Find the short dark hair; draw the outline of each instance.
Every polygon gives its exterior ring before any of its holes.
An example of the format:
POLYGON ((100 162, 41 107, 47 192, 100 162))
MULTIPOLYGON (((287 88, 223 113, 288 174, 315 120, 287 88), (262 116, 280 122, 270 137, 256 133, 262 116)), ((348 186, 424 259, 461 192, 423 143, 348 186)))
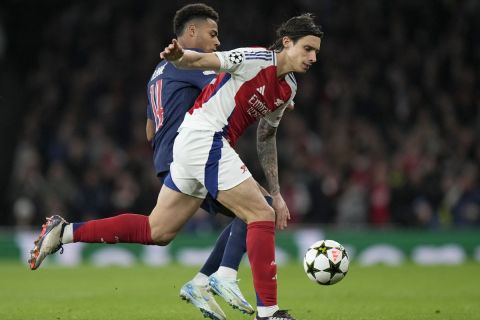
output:
POLYGON ((283 44, 282 39, 286 36, 290 38, 294 43, 299 39, 306 36, 311 35, 316 36, 322 39, 324 34, 320 25, 315 24, 314 17, 311 13, 304 13, 304 14, 290 18, 289 20, 281 24, 281 25, 276 31, 277 40, 271 45, 269 49, 274 50, 281 51, 283 48, 283 44))
POLYGON ((197 18, 206 19, 210 18, 211 19, 218 23, 219 17, 218 13, 211 7, 203 3, 196 3, 187 5, 178 10, 175 15, 173 21, 173 26, 174 32, 177 37, 182 35, 184 31, 186 23, 190 21, 197 18))

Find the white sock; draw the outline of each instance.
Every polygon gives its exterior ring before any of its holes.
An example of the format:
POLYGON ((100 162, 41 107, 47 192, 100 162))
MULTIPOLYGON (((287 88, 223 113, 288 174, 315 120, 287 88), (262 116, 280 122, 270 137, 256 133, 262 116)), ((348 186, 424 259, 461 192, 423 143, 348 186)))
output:
POLYGON ((193 283, 196 285, 208 285, 209 281, 208 276, 204 274, 199 272, 195 276, 192 280, 192 284, 193 283))
POLYGON ((273 315, 279 309, 278 305, 274 305, 272 306, 266 306, 268 307, 262 306, 257 306, 257 312, 259 317, 268 317, 273 315))
POLYGON ((236 280, 237 276, 237 270, 227 267, 220 266, 216 273, 219 278, 231 280, 236 280))
POLYGON ((61 240, 63 244, 72 243, 73 243, 73 225, 70 223, 64 227, 64 229, 62 239, 63 240, 61 240))

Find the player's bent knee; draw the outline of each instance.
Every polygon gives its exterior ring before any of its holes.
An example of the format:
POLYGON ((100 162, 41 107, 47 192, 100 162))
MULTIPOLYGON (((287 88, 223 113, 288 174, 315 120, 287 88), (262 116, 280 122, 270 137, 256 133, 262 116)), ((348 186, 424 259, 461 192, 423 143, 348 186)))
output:
POLYGON ((267 206, 263 209, 255 212, 250 213, 247 217, 247 221, 248 223, 256 221, 275 221, 275 213, 272 207, 267 206))
POLYGON ((155 244, 159 246, 165 246, 169 244, 175 237, 175 235, 161 235, 163 236, 153 238, 152 236, 152 239, 155 244))
POLYGON ((161 246, 165 246, 169 244, 175 237, 176 236, 176 232, 164 232, 156 228, 152 228, 151 231, 151 237, 153 242, 157 245, 161 246))

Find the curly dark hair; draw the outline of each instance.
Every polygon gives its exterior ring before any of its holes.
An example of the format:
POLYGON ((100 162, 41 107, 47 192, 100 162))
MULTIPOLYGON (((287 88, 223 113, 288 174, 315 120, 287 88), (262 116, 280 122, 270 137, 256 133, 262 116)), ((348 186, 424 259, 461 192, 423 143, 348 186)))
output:
POLYGON ((218 13, 211 7, 203 3, 196 3, 187 5, 178 10, 175 15, 173 21, 173 26, 174 32, 177 37, 182 35, 184 31, 186 23, 190 21, 197 18, 204 19, 211 19, 218 23, 219 17, 218 13))
POLYGON ((281 51, 283 48, 282 38, 286 36, 290 38, 294 43, 299 39, 306 36, 311 35, 316 36, 322 39, 324 34, 320 25, 315 24, 314 17, 311 13, 304 13, 304 14, 290 18, 289 20, 281 24, 281 26, 276 30, 277 40, 268 48, 272 50, 281 51))

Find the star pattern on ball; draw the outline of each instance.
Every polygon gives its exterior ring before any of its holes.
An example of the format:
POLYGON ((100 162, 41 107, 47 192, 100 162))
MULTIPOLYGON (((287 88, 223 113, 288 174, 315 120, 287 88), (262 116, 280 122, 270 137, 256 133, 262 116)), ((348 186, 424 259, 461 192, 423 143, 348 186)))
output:
POLYGON ((333 247, 329 247, 325 245, 325 242, 322 242, 320 246, 314 248, 317 250, 317 257, 319 254, 323 254, 326 255, 328 249, 330 249, 333 247))
POLYGON ((229 53, 228 58, 232 63, 237 64, 241 63, 243 61, 243 57, 242 53, 237 51, 234 51, 229 53))
POLYGON ((306 263, 307 268, 306 272, 310 274, 314 277, 315 277, 315 273, 320 271, 319 269, 315 268, 314 264, 315 262, 315 260, 314 260, 310 263, 306 263))
MULTIPOLYGON (((343 273, 340 269, 340 265, 341 261, 337 263, 333 263, 333 261, 329 259, 328 258, 328 263, 331 265, 326 269, 321 271, 330 273, 330 280, 338 273, 343 273)), ((331 284, 329 280, 327 283, 323 283, 326 284, 331 284)))
POLYGON ((329 267, 323 270, 325 272, 329 272, 330 274, 330 278, 332 278, 338 273, 343 273, 340 269, 341 259, 339 262, 335 263, 329 259, 328 258, 329 263, 329 267))

